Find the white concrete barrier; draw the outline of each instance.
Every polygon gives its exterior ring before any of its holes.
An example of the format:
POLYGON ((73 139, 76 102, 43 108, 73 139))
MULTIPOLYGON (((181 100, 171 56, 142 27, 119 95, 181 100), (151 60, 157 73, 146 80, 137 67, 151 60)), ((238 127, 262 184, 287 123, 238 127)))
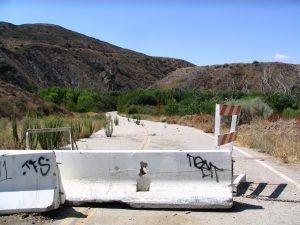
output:
POLYGON ((0 214, 23 212, 39 212, 48 211, 59 207, 60 201, 59 195, 58 178, 55 155, 54 151, 27 151, 23 150, 15 151, 8 151, 0 150, 0 214))
POLYGON ((185 151, 162 151, 152 150, 149 151, 55 151, 58 164, 61 176, 62 186, 65 190, 66 200, 72 203, 103 202, 123 202, 135 207, 146 208, 230 208, 233 202, 232 193, 232 166, 231 162, 232 158, 230 150, 185 151))

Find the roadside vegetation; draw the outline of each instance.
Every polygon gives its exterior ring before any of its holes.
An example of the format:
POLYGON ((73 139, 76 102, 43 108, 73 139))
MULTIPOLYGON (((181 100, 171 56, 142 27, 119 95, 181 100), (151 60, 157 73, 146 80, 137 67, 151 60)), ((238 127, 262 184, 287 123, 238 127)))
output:
MULTIPOLYGON (((87 90, 53 87, 40 90, 39 95, 43 99, 54 103, 72 112, 77 112, 77 116, 69 118, 61 119, 64 122, 58 122, 59 126, 71 126, 74 133, 75 138, 87 137, 95 130, 97 130, 94 119, 82 115, 87 112, 103 113, 109 111, 117 111, 122 114, 135 119, 139 123, 140 119, 147 119, 196 127, 207 132, 214 132, 214 116, 215 104, 220 103, 239 103, 242 107, 242 113, 239 119, 240 129, 238 141, 241 145, 255 148, 280 158, 285 162, 300 161, 299 145, 300 139, 300 87, 294 88, 290 91, 285 93, 279 92, 270 92, 266 93, 254 91, 243 91, 239 90, 229 91, 197 90, 165 89, 139 89, 127 91, 105 91, 87 90), (274 130, 279 122, 282 133, 274 130), (285 132, 286 126, 291 127, 292 134, 285 132)), ((0 126, 5 127, 4 132, 9 133, 12 137, 8 144, 4 144, 9 140, 2 135, 1 148, 8 148, 3 146, 11 146, 9 148, 24 147, 23 139, 21 133, 18 142, 12 131, 7 132, 7 127, 11 127, 13 115, 9 118, 1 118, 0 126)), ((111 136, 113 130, 111 126, 114 124, 117 126, 118 122, 117 118, 106 119, 103 115, 100 123, 106 130, 107 136, 111 136)), ((30 126, 35 126, 46 127, 50 124, 46 121, 53 117, 47 117, 34 119, 31 117, 30 126)), ((224 129, 228 128, 230 123, 230 119, 225 117, 223 127, 224 129)), ((22 118, 17 124, 25 124, 26 118, 22 118)), ((22 127, 29 125, 18 125, 19 133, 22 127)), ((41 147, 42 145, 39 141, 37 146, 41 147)), ((50 125, 56 127, 56 123, 50 125)), ((59 141, 63 143, 63 139, 59 141)))
MULTIPOLYGON (((87 114, 77 114, 70 116, 58 116, 54 115, 45 117, 35 117, 25 116, 24 118, 18 119, 13 112, 11 119, 5 118, 0 118, 0 149, 26 149, 26 133, 27 129, 52 128, 67 127, 71 127, 73 139, 76 140, 80 138, 86 138, 96 131, 100 129, 104 126, 105 116, 102 114, 95 114, 91 115, 87 114)), ((53 133, 30 134, 31 149, 58 149, 63 146, 69 144, 69 137, 67 133, 63 132, 57 132, 53 133)))
POLYGON ((253 91, 239 91, 241 90, 229 91, 197 90, 192 90, 170 89, 166 90, 154 89, 139 89, 128 91, 100 91, 84 90, 65 88, 54 87, 47 89, 43 89, 39 92, 39 96, 46 100, 50 101, 64 107, 70 111, 80 113, 93 111, 94 112, 104 112, 116 110, 121 113, 132 114, 142 114, 158 116, 159 115, 171 116, 176 115, 180 116, 200 114, 214 115, 215 104, 229 102, 242 104, 243 116, 240 123, 248 123, 255 118, 267 118, 275 114, 284 118, 296 118, 300 116, 300 88, 293 88, 292 91, 284 93, 278 92, 271 92, 265 93, 253 91))

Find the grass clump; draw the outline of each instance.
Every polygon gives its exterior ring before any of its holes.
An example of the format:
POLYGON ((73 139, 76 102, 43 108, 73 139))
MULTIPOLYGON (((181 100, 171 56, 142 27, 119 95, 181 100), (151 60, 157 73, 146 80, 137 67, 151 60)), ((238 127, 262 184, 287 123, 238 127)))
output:
MULTIPOLYGON (((42 133, 38 134, 38 139, 39 143, 43 150, 44 149, 57 149, 61 146, 63 139, 63 133, 61 132, 54 132, 50 133, 42 133)), ((63 127, 63 120, 57 117, 49 117, 51 118, 46 118, 44 121, 44 128, 58 128, 63 127)))
POLYGON ((112 137, 113 131, 113 122, 110 115, 106 118, 105 131, 105 133, 107 137, 112 137))
POLYGON ((115 126, 118 126, 119 124, 119 119, 117 115, 115 118, 114 116, 114 122, 115 126))

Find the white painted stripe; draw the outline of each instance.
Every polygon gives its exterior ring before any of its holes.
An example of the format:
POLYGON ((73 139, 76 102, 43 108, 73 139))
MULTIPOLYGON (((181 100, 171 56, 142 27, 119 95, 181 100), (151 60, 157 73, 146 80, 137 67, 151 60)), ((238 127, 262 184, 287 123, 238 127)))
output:
MULTIPOLYGON (((300 184, 295 181, 289 177, 285 175, 269 165, 264 162, 257 159, 253 160, 258 163, 264 167, 268 169, 278 176, 282 178, 288 182, 294 184, 299 190, 300 188, 300 184)), ((241 149, 237 147, 233 147, 235 148, 233 149, 238 151, 242 154, 250 158, 254 158, 253 156, 248 153, 247 153, 241 149)))
MULTIPOLYGON (((264 167, 268 169, 275 174, 288 182, 295 185, 299 190, 300 188, 300 184, 289 177, 280 172, 274 168, 268 165, 264 162, 260 161, 256 159, 257 160, 253 160, 264 167)), ((245 156, 249 157, 250 158, 255 158, 252 155, 237 147, 234 147, 234 150, 236 150, 245 156)), ((200 131, 200 133, 205 135, 209 137, 214 139, 214 136, 213 136, 202 131, 200 131)))
POLYGON ((233 111, 232 115, 236 115, 237 114, 238 106, 235 106, 234 110, 233 111))
POLYGON ((237 132, 232 132, 228 133, 221 135, 218 136, 218 145, 223 145, 233 141, 235 141, 236 136, 237 132), (223 144, 222 144, 224 137, 225 139, 225 140, 223 144))
POLYGON ((230 110, 231 106, 230 105, 226 105, 227 109, 226 107, 226 112, 225 110, 224 116, 227 116, 230 110))

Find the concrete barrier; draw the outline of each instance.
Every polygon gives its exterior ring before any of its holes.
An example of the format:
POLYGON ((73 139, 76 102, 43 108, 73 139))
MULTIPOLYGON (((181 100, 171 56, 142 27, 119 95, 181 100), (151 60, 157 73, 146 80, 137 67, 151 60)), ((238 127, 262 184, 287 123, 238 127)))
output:
POLYGON ((59 185, 55 154, 53 151, 27 151, 23 150, 15 151, 8 151, 0 150, 0 214, 23 212, 39 212, 48 211, 59 207, 60 201, 58 183, 59 185))
POLYGON ((145 208, 230 208, 233 202, 232 195, 232 161, 231 150, 184 151, 162 151, 152 150, 149 151, 55 151, 58 164, 61 176, 61 186, 65 189, 66 200, 74 204, 93 202, 124 202, 134 207, 145 208))

